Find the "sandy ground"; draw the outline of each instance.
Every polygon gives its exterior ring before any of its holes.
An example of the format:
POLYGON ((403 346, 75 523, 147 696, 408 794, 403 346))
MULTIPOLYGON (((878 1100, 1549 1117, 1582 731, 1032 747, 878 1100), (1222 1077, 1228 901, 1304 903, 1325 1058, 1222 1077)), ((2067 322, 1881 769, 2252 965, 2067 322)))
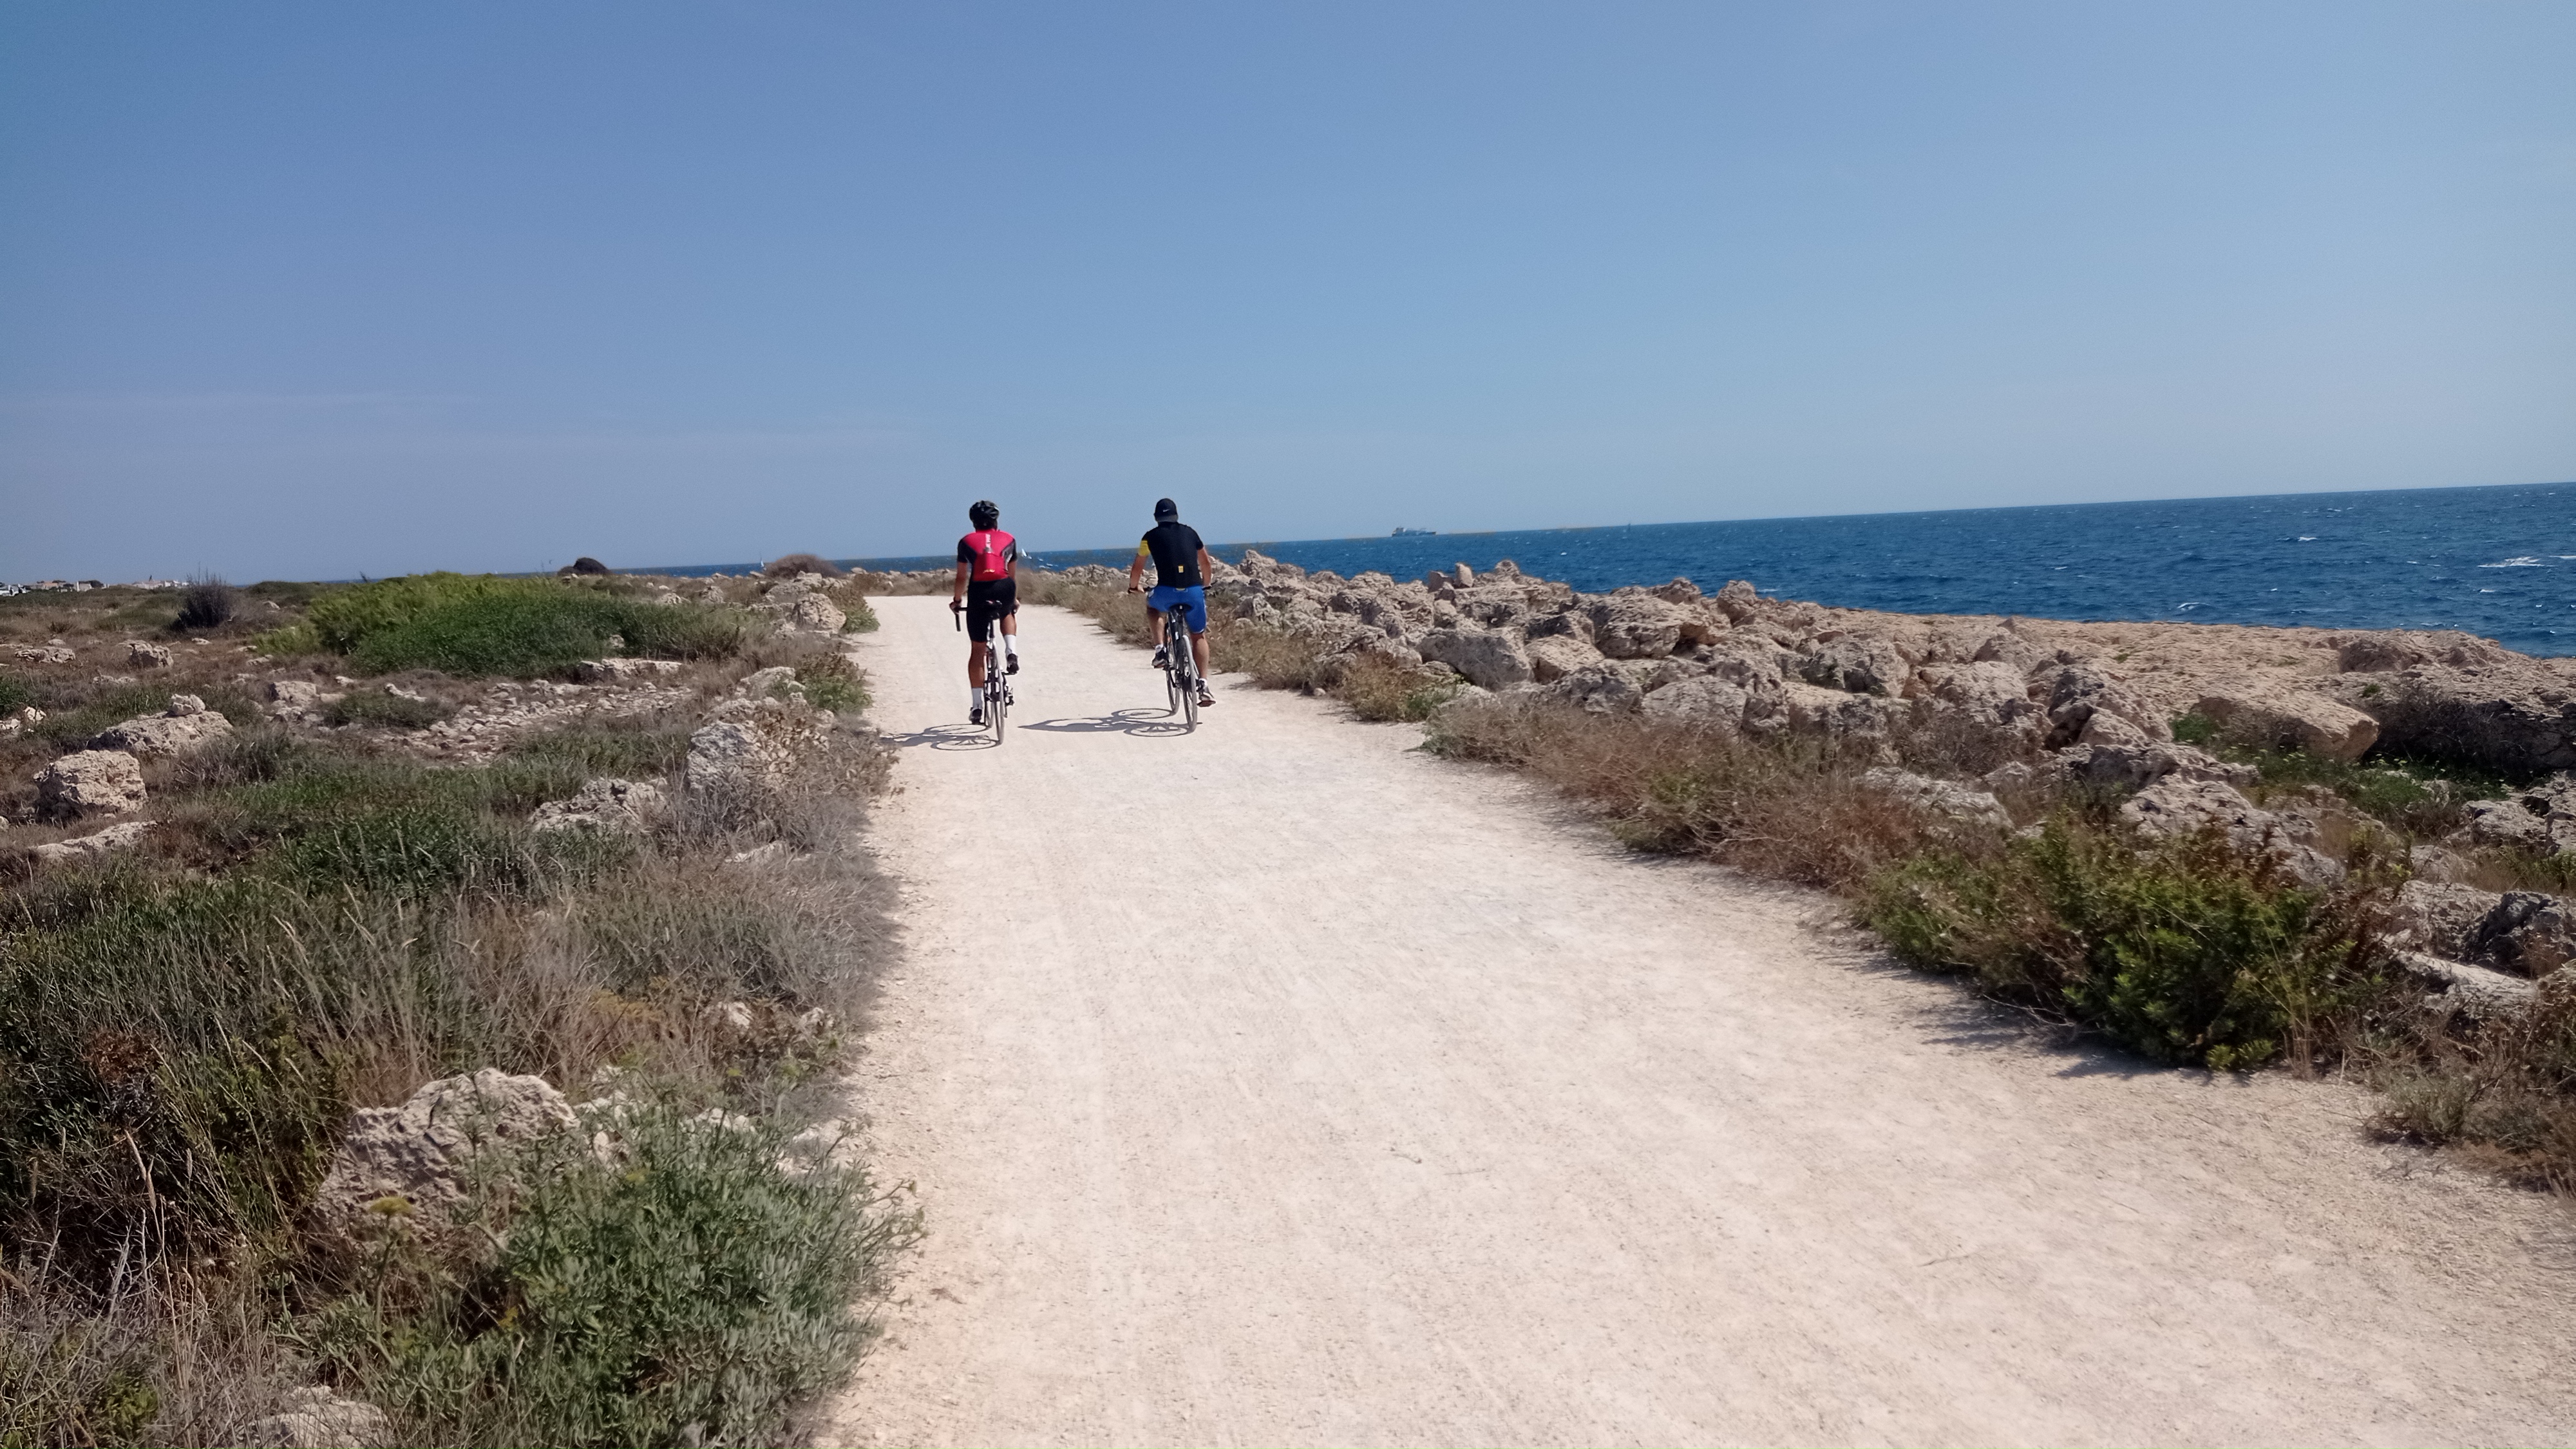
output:
POLYGON ((860 652, 903 758, 877 833, 904 890, 908 939, 855 1080, 881 1168, 916 1185, 932 1231, 886 1317, 890 1336, 834 1410, 825 1434, 847 1443, 2538 1442, 2576 1441, 2576 1255, 2566 1209, 2362 1134, 2363 1098, 2339 1086, 2165 1071, 2039 1034, 1947 985, 1873 962, 1815 898, 1623 853, 1516 779, 1415 754, 1418 728, 1353 724, 1326 702, 1228 687, 1194 735, 1164 721, 1159 676, 1072 615, 1032 609, 1017 728, 998 750, 963 724, 962 646, 940 598, 893 598, 860 652))

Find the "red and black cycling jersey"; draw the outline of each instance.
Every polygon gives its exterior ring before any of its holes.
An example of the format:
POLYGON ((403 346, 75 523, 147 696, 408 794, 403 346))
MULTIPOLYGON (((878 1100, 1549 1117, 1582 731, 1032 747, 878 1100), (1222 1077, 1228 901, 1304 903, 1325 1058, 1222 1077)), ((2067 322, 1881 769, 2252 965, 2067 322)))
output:
POLYGON ((1198 557, 1204 546, 1194 528, 1176 521, 1158 524, 1142 536, 1138 555, 1150 555, 1156 567, 1158 586, 1174 588, 1198 587, 1206 583, 1199 570, 1198 557))
POLYGON ((994 528, 973 531, 962 537, 957 549, 957 562, 971 565, 970 581, 984 581, 1013 578, 1013 567, 1021 556, 1015 538, 1007 532, 994 528))

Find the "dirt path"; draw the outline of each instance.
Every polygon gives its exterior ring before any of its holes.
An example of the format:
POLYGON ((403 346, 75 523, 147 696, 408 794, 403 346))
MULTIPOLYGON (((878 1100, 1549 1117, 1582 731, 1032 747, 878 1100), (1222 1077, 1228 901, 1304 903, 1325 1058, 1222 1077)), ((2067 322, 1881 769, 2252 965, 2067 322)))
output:
POLYGON ((2153 1070, 2098 1050, 2050 1048, 1945 984, 1882 968, 1808 919, 1819 903, 1696 866, 1627 857, 1512 779, 1410 754, 1418 729, 1350 724, 1327 703, 1235 687, 1189 737, 1163 725, 1158 677, 1074 616, 1033 609, 1020 727, 999 751, 974 745, 944 599, 896 598, 861 651, 904 754, 878 833, 905 890, 910 953, 891 984, 859 1078, 882 1166, 917 1182, 933 1231, 832 1431, 854 1443, 2567 1442, 2576 1437, 2576 1253, 2563 1209, 2360 1136, 2361 1098, 2337 1087, 2153 1070))

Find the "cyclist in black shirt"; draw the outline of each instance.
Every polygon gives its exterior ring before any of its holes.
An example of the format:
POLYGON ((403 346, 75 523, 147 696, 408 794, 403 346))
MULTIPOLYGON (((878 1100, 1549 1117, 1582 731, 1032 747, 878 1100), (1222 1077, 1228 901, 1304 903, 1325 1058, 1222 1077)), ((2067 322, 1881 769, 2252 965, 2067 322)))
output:
POLYGON ((1141 576, 1149 556, 1156 569, 1158 582, 1146 600, 1156 619, 1154 667, 1164 667, 1171 641, 1162 636, 1162 612, 1186 604, 1186 624, 1197 669, 1199 706, 1208 707, 1215 703, 1208 686, 1207 608, 1204 588, 1213 571, 1213 561, 1195 529, 1178 521, 1177 505, 1167 497, 1155 504, 1156 526, 1144 534, 1130 567, 1128 593, 1141 592, 1141 576))

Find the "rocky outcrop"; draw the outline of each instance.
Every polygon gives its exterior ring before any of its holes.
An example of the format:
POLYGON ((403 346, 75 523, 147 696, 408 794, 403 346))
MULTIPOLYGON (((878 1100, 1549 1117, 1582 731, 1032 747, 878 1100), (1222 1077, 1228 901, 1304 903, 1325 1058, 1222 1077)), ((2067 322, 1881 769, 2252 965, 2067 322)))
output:
POLYGON ((46 645, 34 646, 18 646, 12 651, 21 662, 42 665, 61 665, 73 662, 76 652, 59 641, 54 641, 46 645))
POLYGON ((153 827, 149 821, 133 821, 110 826, 88 835, 35 846, 30 853, 38 860, 50 864, 64 864, 101 858, 113 852, 134 848, 153 827))
POLYGON ((311 1386, 289 1392, 279 1412, 246 1425, 236 1443, 260 1449, 376 1449, 399 1442, 387 1415, 374 1405, 338 1395, 327 1387, 311 1386))
POLYGON ((579 1120, 564 1096, 539 1076, 506 1074, 490 1068, 434 1081, 420 1087, 401 1107, 358 1109, 337 1148, 316 1197, 316 1214, 335 1229, 358 1237, 383 1227, 434 1228, 468 1198, 469 1173, 477 1158, 496 1149, 525 1144, 575 1126, 579 1120))
POLYGON ((1499 690, 1534 680, 1530 659, 1520 637, 1512 631, 1465 626, 1427 630, 1415 647, 1424 659, 1448 664, 1471 682, 1488 689, 1499 690))
POLYGON ((38 814, 45 819, 74 820, 129 813, 144 806, 147 792, 139 764, 133 755, 120 751, 92 749, 63 755, 37 774, 38 814))
POLYGON ((575 679, 587 684, 617 684, 647 682, 677 674, 682 667, 679 662, 670 660, 621 657, 583 661, 575 666, 575 679))
POLYGON ((536 834, 566 832, 632 836, 648 833, 664 816, 668 804, 661 789, 653 784, 601 777, 587 782, 572 799, 541 804, 532 816, 531 827, 536 834))
POLYGON ((2241 690, 2206 694, 2195 706, 2196 712, 2214 721, 2226 736, 2250 744, 2274 748, 2296 748, 2343 761, 2359 760, 2380 735, 2378 722, 2360 710, 2316 694, 2276 690, 2241 690))
POLYGON ((2176 771, 2158 778, 2121 805, 2120 817, 2147 836, 2169 838, 2217 828, 2240 851, 2274 856, 2297 880, 2312 886, 2329 884, 2344 877, 2343 865, 2317 847, 2318 821, 2300 813, 2262 810, 2234 787, 2218 779, 2176 771))
POLYGON ((766 784, 775 779, 784 763, 781 752, 751 723, 738 720, 717 720, 693 732, 684 768, 685 787, 692 793, 766 784))
POLYGON ((1862 774, 1862 783, 1927 812, 1960 822, 2007 830, 2013 825, 2009 814, 1995 795, 1960 784, 1889 767, 1879 767, 1862 774))
POLYGON ((200 697, 180 693, 160 714, 129 719, 106 729, 89 742, 93 750, 124 750, 142 758, 173 757, 195 753, 231 735, 232 727, 226 716, 207 708, 200 697))
POLYGON ((18 710, 5 716, 0 716, 0 740, 12 738, 42 722, 46 717, 44 712, 32 706, 23 706, 18 710))
POLYGON ((2346 672, 2329 684, 2337 699, 2376 721, 2380 743, 2397 752, 2462 760, 2509 774, 2533 774, 2576 768, 2576 681, 2547 662, 2516 655, 2488 641, 2450 632, 2393 632, 2346 637, 2337 655, 2346 672))
POLYGON ((807 573, 775 586, 751 607, 775 618, 782 629, 806 632, 839 633, 847 621, 847 614, 833 602, 826 592, 827 581, 818 574, 807 573))
POLYGON ((1796 658, 1797 675, 1808 684, 1843 692, 1884 696, 1899 694, 1910 676, 1910 668, 1889 639, 1875 634, 1837 633, 1819 637, 1811 648, 1796 658))
POLYGON ((172 650, 162 645, 138 640, 129 642, 127 648, 127 665, 134 668, 150 668, 165 667, 173 663, 174 655, 172 650))

